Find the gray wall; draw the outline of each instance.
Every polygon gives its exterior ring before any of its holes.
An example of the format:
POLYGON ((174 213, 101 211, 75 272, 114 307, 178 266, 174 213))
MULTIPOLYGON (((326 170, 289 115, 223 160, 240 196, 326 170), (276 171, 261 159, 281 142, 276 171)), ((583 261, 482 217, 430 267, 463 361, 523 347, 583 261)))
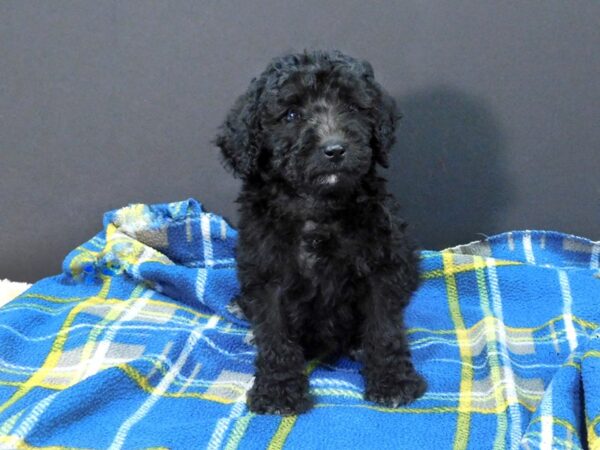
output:
POLYGON ((423 246, 437 248, 512 229, 533 228, 554 229, 600 239, 600 51, 600 1, 347 1, 298 0, 242 1, 0 1, 0 277, 31 281, 58 272, 64 254, 100 230, 102 212, 133 202, 162 202, 197 197, 209 208, 235 221, 237 183, 222 168, 210 140, 233 100, 274 55, 314 47, 337 48, 372 62, 379 79, 397 99, 405 117, 398 131, 398 144, 387 176, 423 246))

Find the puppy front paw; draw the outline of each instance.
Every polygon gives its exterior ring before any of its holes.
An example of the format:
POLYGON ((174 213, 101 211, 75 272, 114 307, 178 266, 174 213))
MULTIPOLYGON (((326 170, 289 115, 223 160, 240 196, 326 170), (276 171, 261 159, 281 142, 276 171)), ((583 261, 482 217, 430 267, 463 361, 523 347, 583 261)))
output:
POLYGON ((367 383, 365 395, 366 400, 391 408, 396 408, 410 403, 422 396, 425 392, 427 387, 425 380, 415 372, 407 374, 383 377, 380 379, 375 379, 367 383))
POLYGON ((285 416, 292 415, 297 415, 305 412, 311 408, 312 404, 312 400, 308 392, 308 384, 306 379, 290 380, 289 382, 275 381, 270 382, 256 379, 252 388, 247 392, 247 405, 252 412, 259 414, 273 414, 285 416))

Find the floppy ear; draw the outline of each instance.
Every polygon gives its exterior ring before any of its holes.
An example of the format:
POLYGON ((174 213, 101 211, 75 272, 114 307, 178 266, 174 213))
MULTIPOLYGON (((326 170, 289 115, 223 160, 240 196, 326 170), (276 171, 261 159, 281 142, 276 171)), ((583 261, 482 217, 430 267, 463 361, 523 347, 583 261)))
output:
POLYGON ((395 100, 381 89, 381 99, 375 113, 375 121, 372 140, 371 144, 374 151, 375 160, 383 167, 387 168, 389 165, 389 152, 395 141, 395 133, 396 123, 402 116, 397 112, 395 100))
POLYGON ((388 156, 389 152, 395 141, 395 129, 396 123, 401 117, 396 108, 396 102, 379 84, 375 79, 372 65, 367 60, 356 60, 337 52, 337 56, 347 61, 354 73, 366 81, 368 87, 365 91, 370 95, 376 97, 376 106, 373 112, 373 126, 371 144, 374 154, 374 158, 377 163, 386 168, 389 166, 388 156))
POLYGON ((226 166, 233 170, 234 175, 245 179, 257 171, 257 164, 261 143, 261 127, 259 117, 259 104, 264 85, 264 80, 260 78, 254 78, 251 82, 247 92, 239 97, 225 119, 215 140, 216 145, 220 148, 222 156, 226 166))

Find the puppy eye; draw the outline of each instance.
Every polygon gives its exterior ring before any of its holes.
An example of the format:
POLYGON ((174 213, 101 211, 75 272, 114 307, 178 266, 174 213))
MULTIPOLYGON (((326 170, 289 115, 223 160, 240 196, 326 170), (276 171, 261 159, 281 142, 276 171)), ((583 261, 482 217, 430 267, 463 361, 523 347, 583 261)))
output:
POLYGON ((288 123, 291 122, 297 121, 301 119, 301 115, 298 111, 294 109, 289 109, 286 114, 285 119, 288 123))

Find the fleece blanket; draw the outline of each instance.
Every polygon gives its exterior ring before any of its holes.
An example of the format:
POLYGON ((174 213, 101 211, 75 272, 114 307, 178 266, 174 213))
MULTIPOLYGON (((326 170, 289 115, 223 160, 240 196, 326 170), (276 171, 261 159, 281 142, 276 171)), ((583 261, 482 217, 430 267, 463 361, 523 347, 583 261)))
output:
POLYGON ((0 307, 7 303, 29 288, 31 285, 27 283, 18 282, 14 282, 7 279, 0 279, 0 307))
POLYGON ((410 405, 392 410, 364 401, 360 364, 344 357, 332 366, 314 361, 307 366, 315 408, 305 415, 287 417, 254 415, 245 407, 245 393, 252 383, 254 349, 248 324, 230 302, 237 292, 234 252, 237 233, 221 217, 204 211, 198 202, 191 200, 169 204, 133 205, 105 214, 104 230, 65 257, 62 274, 36 282, 28 291, 0 309, 0 447, 5 448, 111 448, 306 449, 533 448, 600 448, 600 244, 575 236, 543 231, 515 231, 439 252, 422 252, 422 284, 407 311, 406 320, 415 365, 428 381, 427 395, 410 405))

